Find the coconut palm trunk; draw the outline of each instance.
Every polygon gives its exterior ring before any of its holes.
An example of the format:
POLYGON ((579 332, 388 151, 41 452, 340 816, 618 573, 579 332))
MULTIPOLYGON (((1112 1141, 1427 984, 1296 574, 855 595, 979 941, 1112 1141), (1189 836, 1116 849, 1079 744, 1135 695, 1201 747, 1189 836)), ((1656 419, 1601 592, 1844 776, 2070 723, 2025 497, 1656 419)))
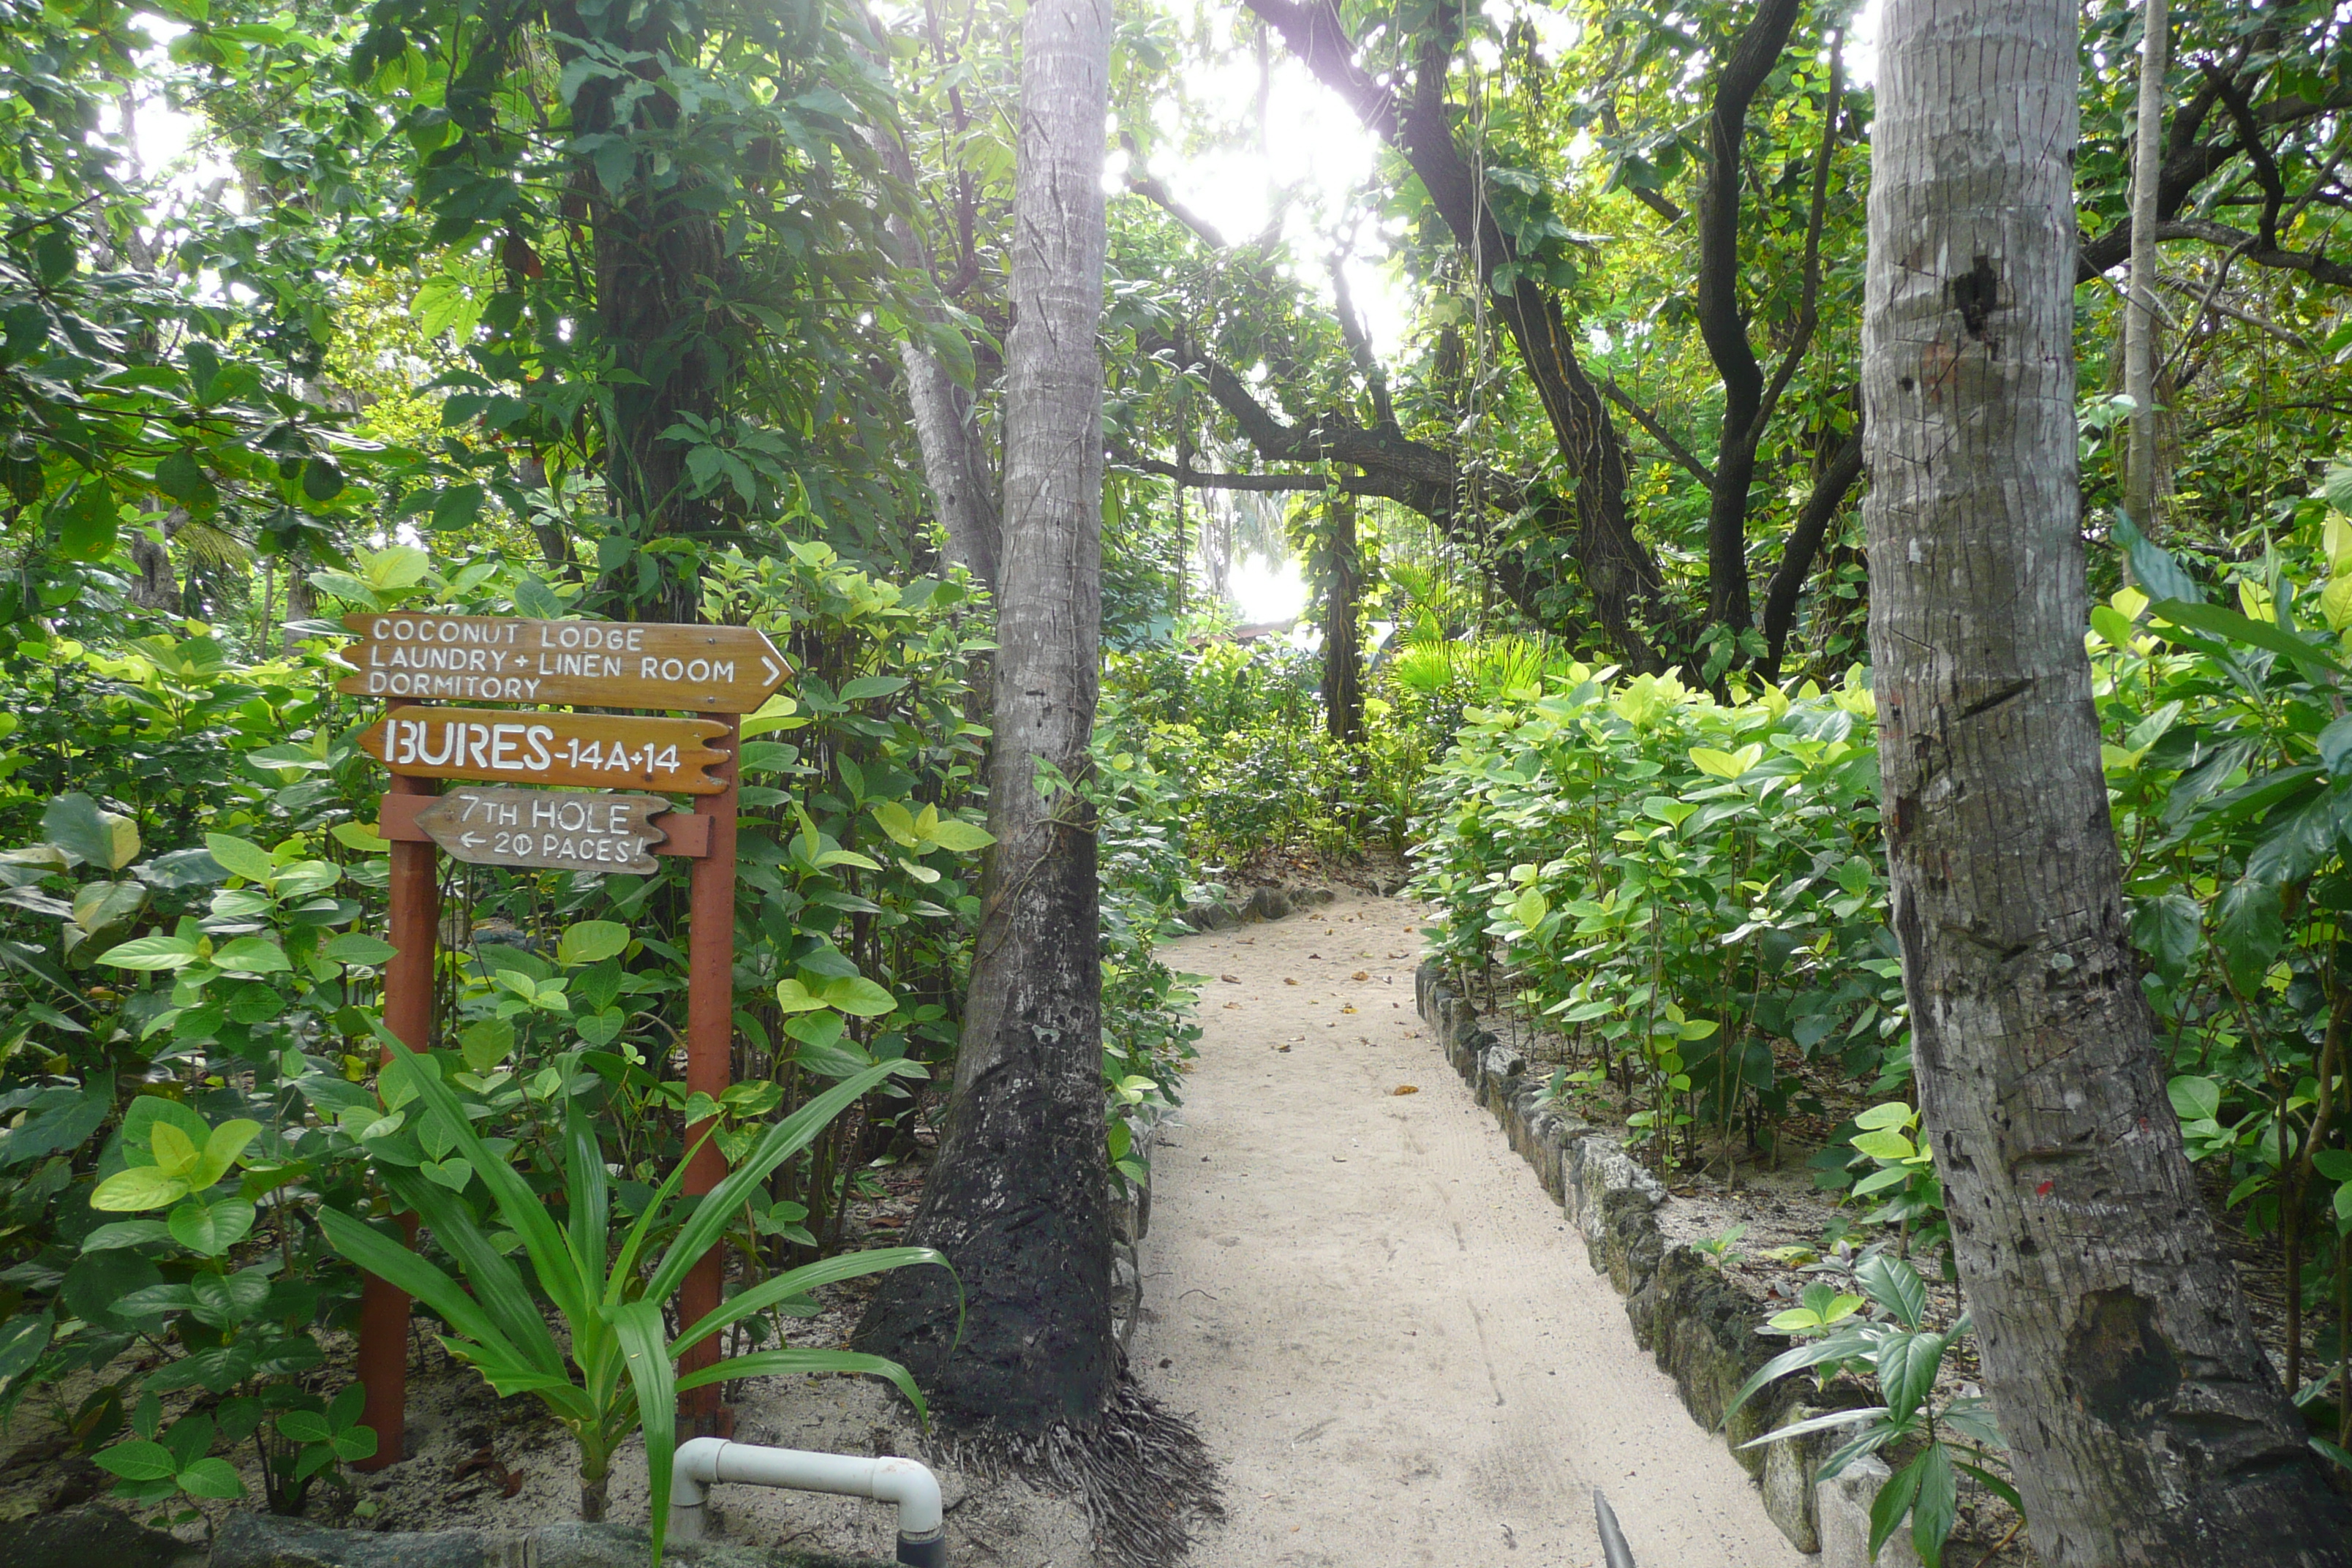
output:
POLYGON ((2181 1145, 2127 933, 2084 638, 2088 604, 2080 533, 2074 415, 2076 9, 2063 0, 1889 0, 1884 25, 1870 209, 1864 380, 1872 489, 1866 508, 1885 823, 1922 1105, 1945 1180, 1961 1277, 2039 1556, 2049 1566, 2352 1563, 2352 1510, 2327 1486, 2259 1344, 2181 1145))

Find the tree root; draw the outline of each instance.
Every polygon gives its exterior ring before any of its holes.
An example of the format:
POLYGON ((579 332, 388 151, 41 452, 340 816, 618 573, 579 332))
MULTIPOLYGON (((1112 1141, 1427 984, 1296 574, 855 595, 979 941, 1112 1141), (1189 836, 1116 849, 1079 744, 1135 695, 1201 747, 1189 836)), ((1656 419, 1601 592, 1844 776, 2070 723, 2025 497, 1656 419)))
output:
POLYGON ((940 1462, 991 1481, 1010 1475, 1082 1501, 1089 1521, 1097 1561, 1109 1568, 1172 1568, 1189 1550, 1198 1523, 1224 1518, 1217 1467, 1189 1417, 1165 1410, 1122 1371, 1101 1414, 1086 1426, 1059 1422, 1041 1434, 1015 1434, 992 1428, 944 1438, 936 1445, 940 1462))

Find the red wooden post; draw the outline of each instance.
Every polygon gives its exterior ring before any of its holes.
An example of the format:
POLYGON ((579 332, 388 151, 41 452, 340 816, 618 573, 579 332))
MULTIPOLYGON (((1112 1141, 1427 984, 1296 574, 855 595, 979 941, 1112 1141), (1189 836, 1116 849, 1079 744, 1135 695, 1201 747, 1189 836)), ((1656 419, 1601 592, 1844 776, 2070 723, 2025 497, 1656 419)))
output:
MULTIPOLYGON (((725 782, 721 792, 697 796, 693 811, 709 821, 708 851, 691 868, 687 1089, 718 1099, 731 1080, 732 976, 740 718, 726 714, 728 732, 712 742, 728 752, 725 762, 709 766, 710 775, 725 782)), ((719 1306, 723 1278, 723 1252, 716 1247, 698 1262, 684 1280, 679 1298, 679 1326, 688 1326, 719 1306)), ((719 1384, 713 1384, 680 1394, 679 1415, 688 1436, 720 1436, 719 1384)), ((683 1191, 695 1196, 709 1193, 724 1177, 727 1164, 715 1142, 704 1145, 689 1166, 683 1191)), ((720 1356, 717 1337, 687 1350, 679 1360, 682 1373, 716 1364, 720 1356)), ((686 1130, 689 1145, 711 1125, 707 1121, 686 1130)))
MULTIPOLYGON (((429 1049, 432 1031, 434 961, 439 916, 435 847, 431 843, 394 840, 390 851, 388 939, 396 950, 384 970, 384 1022, 389 1031, 415 1051, 429 1049)), ((378 1469, 402 1460, 410 1310, 408 1295, 371 1274, 363 1278, 357 1370, 366 1393, 361 1422, 377 1433, 376 1455, 353 1466, 360 1470, 378 1469)), ((393 774, 388 786, 394 795, 435 795, 439 789, 432 781, 393 774)), ((402 1215, 403 1227, 413 1246, 415 1228, 415 1215, 402 1215)), ((387 705, 390 710, 410 705, 395 700, 387 705)))

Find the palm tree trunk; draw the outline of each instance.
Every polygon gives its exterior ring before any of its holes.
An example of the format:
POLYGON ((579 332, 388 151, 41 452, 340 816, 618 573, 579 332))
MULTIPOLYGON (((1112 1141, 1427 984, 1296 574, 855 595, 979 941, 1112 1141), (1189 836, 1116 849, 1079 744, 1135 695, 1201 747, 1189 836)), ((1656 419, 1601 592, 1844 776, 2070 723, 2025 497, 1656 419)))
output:
POLYGON ((1106 0, 1039 0, 1024 19, 1012 283, 1014 322, 1006 351, 1004 518, 998 563, 993 747, 989 763, 991 850, 948 1131, 908 1239, 941 1249, 955 1266, 969 1310, 958 1347, 954 1289, 939 1270, 908 1270, 887 1277, 859 1328, 858 1343, 907 1363, 950 1424, 1024 1435, 1099 1418, 1119 1372, 1109 1312, 1110 1244, 1100 1033, 1097 846, 1092 811, 1070 791, 1040 788, 1048 769, 1071 781, 1087 774, 1097 683, 1100 580, 1101 372, 1096 347, 1105 243, 1103 186, 1110 16, 1106 0))
POLYGON ((1958 1263, 2039 1557, 2053 1568, 2083 1564, 2352 1564, 2352 1510, 2329 1489, 2259 1347, 2180 1143, 2128 939, 2084 638, 2088 600, 2078 523, 2073 338, 2076 229, 2070 163, 2077 143, 2076 10, 2063 0, 1889 0, 1881 58, 1864 337, 1872 647, 1876 675, 1885 824, 1922 1107, 1947 1187, 1958 1263))

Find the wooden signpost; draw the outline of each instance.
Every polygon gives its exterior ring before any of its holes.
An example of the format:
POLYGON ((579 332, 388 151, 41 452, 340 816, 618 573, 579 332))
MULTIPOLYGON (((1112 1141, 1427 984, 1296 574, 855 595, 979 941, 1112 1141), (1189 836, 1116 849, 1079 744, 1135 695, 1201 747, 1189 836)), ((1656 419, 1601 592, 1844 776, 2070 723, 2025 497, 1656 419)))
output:
MULTIPOLYGON (((387 699, 386 716, 360 735, 361 745, 393 773, 378 830, 391 844, 389 939, 396 952, 384 968, 385 1027, 415 1051, 433 1045, 434 952, 439 921, 435 849, 471 863, 642 875, 656 868, 654 855, 691 857, 686 1087, 718 1100, 731 1079, 733 941, 740 714, 754 710, 781 686, 786 668, 772 643, 751 628, 386 613, 351 615, 344 623, 363 638, 345 657, 356 668, 337 689, 387 699), (422 708, 423 699, 680 710, 720 716, 681 720, 594 713, 422 708), (433 780, 486 781, 441 794, 433 780), (501 787, 520 784, 588 786, 585 792, 501 787), (661 796, 693 795, 690 815, 661 796)), ((362 1419, 378 1434, 377 1454, 358 1468, 374 1470, 402 1458, 409 1299, 372 1275, 363 1283, 359 1365, 367 1397, 362 1419)), ((722 1256, 715 1249, 694 1266, 679 1289, 679 1321, 695 1321, 719 1305, 722 1256)), ((686 1130, 689 1146, 702 1140, 683 1185, 688 1195, 706 1194, 725 1176, 726 1163, 705 1123, 686 1130)), ((721 1422, 716 1384, 680 1396, 680 1418, 688 1435, 714 1434, 721 1422)), ((685 1371, 716 1363, 715 1337, 684 1355, 685 1371)))

